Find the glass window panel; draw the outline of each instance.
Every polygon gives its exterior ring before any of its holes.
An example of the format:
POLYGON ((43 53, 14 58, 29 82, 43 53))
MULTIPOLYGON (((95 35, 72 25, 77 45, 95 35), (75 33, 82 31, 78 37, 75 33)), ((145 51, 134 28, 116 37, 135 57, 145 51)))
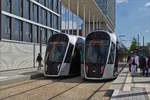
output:
POLYGON ((52 35, 52 31, 51 30, 47 30, 47 41, 48 43, 49 39, 52 35))
POLYGON ((12 0, 12 13, 19 16, 22 16, 22 0, 12 0))
POLYGON ((31 11, 32 16, 31 19, 36 22, 38 22, 38 6, 34 4, 32 4, 32 11, 31 9, 32 13, 31 11))
MULTIPOLYGON (((30 11, 30 9, 29 0, 23 0, 24 1, 23 5, 24 3, 23 7, 24 5, 23 9, 24 7, 23 16, 24 18, 29 19, 30 11)), ((20 0, 20 1, 21 1, 21 0, 20 0)))
POLYGON ((41 32, 42 30, 42 43, 45 44, 46 44, 47 38, 47 34, 46 29, 42 28, 41 32))
POLYGON ((12 40, 14 40, 21 41, 22 39, 22 22, 16 19, 12 19, 12 40))
POLYGON ((58 17, 55 15, 53 15, 53 28, 58 29, 58 17))
POLYGON ((49 9, 52 9, 53 7, 53 0, 47 0, 46 5, 49 9))
POLYGON ((37 38, 38 31, 38 27, 34 25, 32 25, 32 34, 33 42, 36 43, 37 43, 38 37, 37 38))
POLYGON ((43 5, 45 5, 45 1, 47 0, 39 0, 39 3, 43 5))
POLYGON ((47 25, 50 27, 52 27, 52 15, 49 11, 47 14, 47 25))
POLYGON ((2 10, 9 12, 10 12, 11 8, 11 4, 10 0, 2 0, 2 10))
POLYGON ((2 38, 6 39, 10 39, 10 35, 11 31, 10 33, 11 25, 11 21, 10 17, 9 17, 2 15, 2 24, 1 22, 2 28, 2 38))
POLYGON ((53 11, 58 12, 58 0, 53 0, 53 11))
POLYGON ((24 22, 23 25, 23 41, 30 42, 32 41, 32 35, 31 28, 31 24, 24 22))
POLYGON ((42 9, 41 10, 40 14, 41 12, 41 16, 40 23, 46 25, 47 20, 45 19, 47 19, 46 16, 46 10, 42 9))

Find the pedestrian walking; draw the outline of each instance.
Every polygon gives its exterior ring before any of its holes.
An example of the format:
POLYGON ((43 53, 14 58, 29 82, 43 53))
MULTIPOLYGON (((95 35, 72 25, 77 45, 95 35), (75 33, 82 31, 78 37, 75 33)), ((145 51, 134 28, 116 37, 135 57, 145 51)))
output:
POLYGON ((142 59, 143 61, 143 56, 140 56, 139 61, 139 65, 140 71, 143 71, 143 64, 142 59))
POLYGON ((145 62, 146 64, 144 69, 146 70, 144 72, 145 76, 148 76, 148 57, 145 56, 145 62))
POLYGON ((38 53, 38 55, 36 59, 36 60, 38 63, 38 70, 41 69, 42 65, 42 57, 40 53, 38 53))
POLYGON ((132 56, 130 60, 131 68, 131 75, 133 75, 133 77, 136 73, 136 69, 139 65, 139 58, 136 54, 136 51, 133 56, 133 58, 132 56))
POLYGON ((131 54, 128 56, 127 61, 127 62, 129 66, 129 70, 131 73, 131 59, 133 56, 132 52, 133 53, 132 51, 131 54))

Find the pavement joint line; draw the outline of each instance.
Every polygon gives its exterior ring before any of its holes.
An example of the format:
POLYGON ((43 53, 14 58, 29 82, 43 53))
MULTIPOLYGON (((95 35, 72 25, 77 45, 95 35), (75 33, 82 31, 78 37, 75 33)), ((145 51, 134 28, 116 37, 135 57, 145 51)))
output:
POLYGON ((107 83, 103 83, 100 87, 91 94, 87 99, 88 100, 90 100, 101 88, 107 83))

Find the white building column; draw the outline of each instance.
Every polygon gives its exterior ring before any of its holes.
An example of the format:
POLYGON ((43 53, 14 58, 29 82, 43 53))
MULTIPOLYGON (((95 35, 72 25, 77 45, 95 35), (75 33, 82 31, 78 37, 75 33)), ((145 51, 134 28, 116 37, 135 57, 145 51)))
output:
POLYGON ((95 29, 95 17, 93 15, 93 32, 95 29))
POLYGON ((89 11, 89 32, 87 33, 90 33, 90 25, 91 27, 90 22, 90 9, 89 11))

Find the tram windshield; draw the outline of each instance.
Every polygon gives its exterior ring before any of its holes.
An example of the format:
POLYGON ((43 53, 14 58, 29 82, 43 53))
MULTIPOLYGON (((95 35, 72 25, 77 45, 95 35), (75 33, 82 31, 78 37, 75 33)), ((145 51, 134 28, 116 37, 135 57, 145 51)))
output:
POLYGON ((67 45, 67 42, 61 41, 63 42, 50 42, 50 44, 48 52, 48 61, 55 62, 62 62, 62 60, 63 60, 67 45))
POLYGON ((90 42, 89 40, 87 44, 86 42, 86 63, 98 63, 105 64, 107 59, 108 52, 109 46, 109 40, 90 40, 90 42))

